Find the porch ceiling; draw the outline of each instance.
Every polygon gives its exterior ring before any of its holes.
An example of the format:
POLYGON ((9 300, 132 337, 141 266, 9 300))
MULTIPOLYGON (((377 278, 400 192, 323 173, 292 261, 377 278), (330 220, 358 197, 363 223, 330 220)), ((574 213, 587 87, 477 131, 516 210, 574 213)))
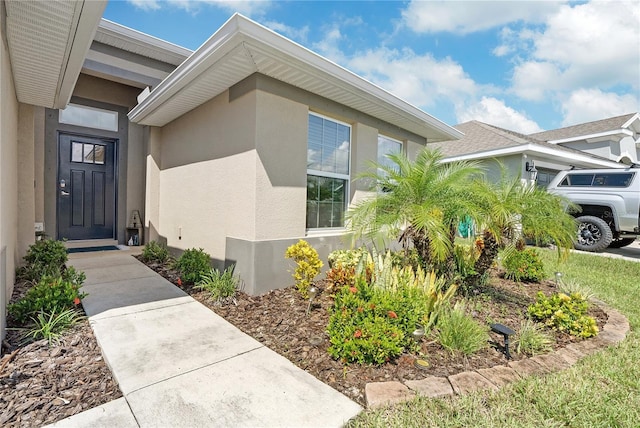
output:
POLYGON ((463 134, 377 86, 307 49, 240 15, 236 14, 129 113, 129 120, 146 125, 162 126, 220 94, 236 83, 257 72, 334 101, 375 117, 424 137, 429 141, 440 141, 460 138, 463 134))
POLYGON ((5 1, 7 41, 17 97, 20 102, 41 106, 56 108, 64 108, 69 100, 81 69, 86 54, 92 41, 99 21, 107 2, 102 0, 80 1, 66 0, 53 2, 45 1, 5 1))

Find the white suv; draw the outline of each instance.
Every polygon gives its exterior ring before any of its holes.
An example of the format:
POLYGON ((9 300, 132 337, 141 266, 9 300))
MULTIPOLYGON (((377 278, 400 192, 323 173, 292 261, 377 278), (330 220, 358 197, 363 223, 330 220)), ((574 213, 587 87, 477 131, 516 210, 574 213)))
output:
POLYGON ((604 250, 608 247, 617 248, 623 247, 632 243, 640 233, 639 223, 640 219, 640 168, 626 168, 624 169, 593 169, 561 171, 548 186, 548 191, 565 197, 582 208, 581 212, 577 213, 578 230, 575 245, 577 249, 596 252, 604 250))

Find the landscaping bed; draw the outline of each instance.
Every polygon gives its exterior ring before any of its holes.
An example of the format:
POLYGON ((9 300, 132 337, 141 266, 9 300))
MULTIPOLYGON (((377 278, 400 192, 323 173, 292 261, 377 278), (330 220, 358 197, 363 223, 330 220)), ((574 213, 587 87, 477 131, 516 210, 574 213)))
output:
MULTIPOLYGON (((0 427, 28 427, 49 424, 123 396, 102 357, 100 349, 88 321, 85 319, 62 335, 58 343, 50 346, 46 339, 20 346, 20 333, 10 329, 2 345, 2 358, 0 358, 0 427)), ((12 302, 25 293, 28 283, 18 283, 14 290, 12 302)))
MULTIPOLYGON (((404 354, 394 361, 377 366, 373 365, 344 364, 332 358, 327 351, 330 344, 326 331, 333 299, 327 292, 321 292, 314 300, 311 310, 307 315, 308 303, 294 287, 275 290, 261 296, 250 296, 241 292, 236 295, 235 303, 220 305, 215 303, 207 292, 198 290, 192 286, 184 285, 183 289, 193 297, 248 334, 322 381, 365 406, 364 387, 368 382, 416 380, 431 376, 447 376, 473 369, 486 368, 507 363, 505 356, 492 345, 468 357, 449 352, 428 336, 422 339, 420 358, 428 362, 428 367, 419 369, 413 365, 417 355, 404 354)), ((557 291, 554 281, 526 284, 505 280, 500 272, 493 269, 488 286, 470 290, 466 298, 468 307, 475 319, 482 323, 498 322, 515 329, 526 317, 527 306, 533 304, 538 290, 547 295, 557 291)), ((162 264, 150 262, 148 266, 178 286, 179 274, 162 264)), ((555 340, 550 347, 557 349, 569 343, 582 340, 569 335, 549 330, 555 340)), ((596 319, 600 329, 606 321, 606 313, 594 306, 588 313, 596 319)), ((492 340, 502 345, 502 337, 492 333, 492 340)), ((512 351, 513 360, 518 360, 525 357, 512 351)), ((323 291, 325 282, 317 281, 316 286, 323 291)))

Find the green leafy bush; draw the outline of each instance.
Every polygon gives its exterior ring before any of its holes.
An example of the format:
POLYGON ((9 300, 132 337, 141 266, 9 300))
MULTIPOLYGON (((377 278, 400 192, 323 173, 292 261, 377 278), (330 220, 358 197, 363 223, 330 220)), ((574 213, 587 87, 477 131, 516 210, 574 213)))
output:
POLYGON ((59 276, 64 269, 65 264, 68 259, 66 248, 63 242, 49 239, 43 239, 36 242, 30 246, 24 258, 26 264, 17 270, 17 276, 23 279, 37 282, 44 276, 59 276))
POLYGON ((588 303, 584 297, 578 293, 573 293, 570 295, 563 293, 555 293, 547 298, 542 292, 538 292, 536 302, 528 308, 528 314, 535 320, 542 322, 546 325, 554 329, 565 332, 577 337, 588 338, 598 334, 598 328, 594 318, 587 315, 588 303))
POLYGON ((221 272, 217 269, 211 269, 206 273, 202 275, 196 286, 197 289, 205 290, 211 294, 211 298, 216 302, 220 303, 224 303, 225 301, 234 297, 238 289, 240 282, 240 278, 234 275, 234 271, 235 265, 231 265, 221 272))
POLYGON ((77 310, 73 309, 65 309, 67 310, 47 312, 43 311, 38 312, 36 316, 31 318, 31 323, 29 327, 22 329, 22 340, 26 342, 41 340, 46 339, 51 345, 59 341, 61 334, 84 318, 77 310))
POLYGON ((361 259, 368 256, 368 251, 364 246, 359 248, 346 250, 336 250, 332 252, 328 255, 328 263, 331 268, 337 267, 350 268, 356 268, 361 259))
POLYGON ((481 325, 466 313, 464 303, 458 302, 451 310, 443 312, 438 319, 436 326, 437 330, 437 337, 439 342, 444 348, 454 352, 458 352, 468 356, 486 347, 489 339, 488 326, 481 325))
POLYGON ((179 273, 182 280, 190 284, 194 284, 198 282, 203 274, 205 274, 209 272, 211 268, 211 256, 201 248, 198 249, 192 248, 184 251, 180 257, 175 262, 174 267, 179 273))
POLYGON ((166 245, 160 243, 156 241, 151 241, 144 246, 141 257, 146 262, 152 262, 165 263, 169 258, 169 253, 166 245))
POLYGON ((299 240, 299 242, 290 246, 285 253, 285 257, 293 259, 297 266, 293 274, 296 283, 296 287, 304 298, 308 298, 308 290, 313 280, 318 274, 323 265, 316 250, 304 240, 299 240))
POLYGON ((538 253, 535 249, 527 248, 521 251, 515 250, 507 253, 503 261, 503 267, 506 269, 505 278, 520 282, 520 281, 529 282, 539 282, 545 278, 544 265, 538 253))
POLYGON ((329 335, 331 344, 328 351, 331 356, 341 360, 346 363, 373 364, 382 364, 402 354, 404 335, 399 325, 397 313, 386 309, 393 304, 387 301, 383 308, 381 299, 373 294, 368 284, 360 279, 355 287, 341 288, 336 296, 334 305, 327 330, 329 335))
MULTIPOLYGON (((79 290, 82 284, 73 282, 69 278, 44 276, 36 285, 28 290, 25 296, 14 303, 8 306, 8 312, 13 319, 19 324, 23 325, 31 318, 35 317, 38 313, 43 312, 49 314, 63 311, 67 309, 73 309, 80 304, 80 299, 85 297, 86 293, 80 293, 79 290)), ((76 278, 84 278, 84 274, 73 273, 76 278)))
POLYGON ((414 350, 418 347, 410 335, 420 323, 428 331, 435 322, 438 315, 454 294, 456 287, 445 288, 445 283, 434 275, 425 273, 420 267, 416 272, 409 265, 401 269, 391 263, 391 256, 388 252, 386 257, 376 255, 374 272, 368 276, 366 271, 356 275, 355 285, 338 289, 331 313, 328 329, 331 345, 328 352, 334 357, 348 363, 366 363, 381 364, 396 357, 406 349, 414 350))
POLYGON ((515 349, 518 354, 525 354, 531 356, 551 350, 551 344, 553 343, 553 339, 541 329, 539 325, 531 320, 524 320, 521 324, 519 329, 515 338, 515 349))

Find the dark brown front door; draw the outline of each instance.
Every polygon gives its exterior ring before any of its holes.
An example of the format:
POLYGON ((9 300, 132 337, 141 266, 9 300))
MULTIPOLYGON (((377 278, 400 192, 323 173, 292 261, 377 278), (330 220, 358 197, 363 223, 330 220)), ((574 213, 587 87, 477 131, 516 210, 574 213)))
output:
POLYGON ((59 160, 58 167, 57 200, 58 213, 57 218, 58 239, 78 240, 95 239, 113 239, 115 235, 115 223, 116 203, 115 178, 116 140, 95 137, 89 137, 63 133, 59 133, 59 160))

